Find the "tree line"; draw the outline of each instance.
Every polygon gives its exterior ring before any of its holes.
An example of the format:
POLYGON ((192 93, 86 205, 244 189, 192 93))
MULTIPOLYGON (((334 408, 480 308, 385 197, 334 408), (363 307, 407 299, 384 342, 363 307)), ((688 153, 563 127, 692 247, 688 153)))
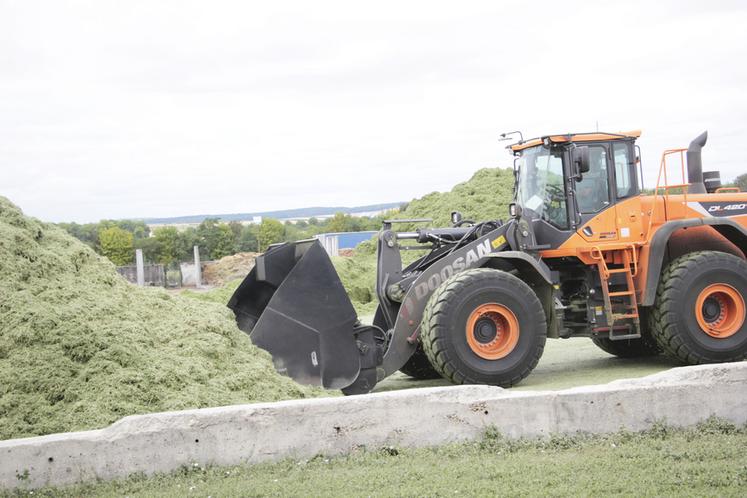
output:
POLYGON ((211 260, 240 252, 262 252, 271 244, 280 242, 302 240, 321 233, 378 230, 385 216, 369 217, 355 217, 341 212, 330 218, 322 219, 312 218, 295 222, 264 218, 261 223, 244 225, 237 221, 226 223, 214 218, 205 219, 198 226, 181 229, 171 226, 158 227, 151 231, 146 222, 130 220, 104 220, 97 223, 80 224, 76 223, 59 223, 66 231, 91 247, 98 253, 108 258, 117 266, 133 263, 135 249, 142 249, 146 261, 170 265, 193 259, 193 246, 199 245, 201 258, 211 260))

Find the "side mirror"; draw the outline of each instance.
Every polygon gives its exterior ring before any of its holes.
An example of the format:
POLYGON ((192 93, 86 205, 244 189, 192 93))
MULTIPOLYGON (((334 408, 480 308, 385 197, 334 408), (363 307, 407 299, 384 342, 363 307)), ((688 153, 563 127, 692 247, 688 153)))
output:
POLYGON ((588 146, 577 146, 573 151, 573 164, 577 175, 582 175, 590 170, 590 152, 588 146))
POLYGON ((452 212, 451 213, 451 221, 454 226, 456 226, 461 222, 463 218, 462 214, 458 211, 454 211, 452 212))

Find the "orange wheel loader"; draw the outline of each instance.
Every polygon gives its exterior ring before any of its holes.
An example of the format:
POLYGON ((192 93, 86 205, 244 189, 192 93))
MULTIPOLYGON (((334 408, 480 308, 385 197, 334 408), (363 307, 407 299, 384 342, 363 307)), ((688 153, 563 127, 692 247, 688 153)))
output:
POLYGON ((699 135, 687 148, 664 151, 655 190, 644 194, 641 183, 640 152, 635 143, 641 133, 583 133, 545 136, 526 141, 522 139, 507 148, 514 157, 515 195, 507 220, 467 221, 457 212, 452 213, 452 227, 396 231, 397 222, 416 226, 425 220, 386 220, 378 236, 376 291, 379 304, 372 325, 361 324, 327 254, 317 240, 271 245, 228 302, 241 329, 250 334, 252 341, 272 354, 276 368, 298 381, 356 394, 369 392, 378 382, 399 370, 418 378, 444 377, 457 384, 478 383, 510 387, 529 375, 540 359, 547 338, 588 337, 604 351, 625 358, 664 353, 686 364, 737 361, 747 357, 747 193, 721 187, 718 173, 702 171, 701 152, 708 134, 699 135), (426 254, 403 268, 400 250, 426 248, 426 254))

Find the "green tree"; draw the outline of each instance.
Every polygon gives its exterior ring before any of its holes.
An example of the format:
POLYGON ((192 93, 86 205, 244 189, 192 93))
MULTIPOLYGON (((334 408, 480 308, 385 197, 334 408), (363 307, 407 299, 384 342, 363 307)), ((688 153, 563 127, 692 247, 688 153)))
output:
POLYGON ((283 241, 295 241, 303 238, 303 232, 299 231, 297 227, 290 221, 286 221, 283 223, 284 229, 283 241))
MULTIPOLYGON (((134 239, 134 245, 139 248, 139 241, 148 239, 150 232, 149 228, 143 221, 125 220, 103 220, 97 223, 78 224, 76 223, 60 223, 59 225, 69 233, 91 247, 100 254, 103 254, 101 248, 99 235, 103 231, 113 227, 117 227, 132 234, 134 239)), ((149 244, 143 243, 147 246, 149 244)))
POLYGON ((739 187, 742 192, 747 192, 747 173, 737 176, 734 182, 738 188, 739 187))
POLYGON ((285 227, 280 221, 269 218, 264 218, 260 226, 259 233, 260 245, 261 243, 260 251, 264 250, 271 244, 284 241, 285 233, 285 227))
POLYGON ((154 237, 149 237, 147 238, 134 240, 134 247, 142 250, 145 261, 160 261, 162 253, 162 243, 154 237))
POLYGON ((178 233, 178 261, 188 261, 193 260, 194 254, 193 250, 194 246, 199 244, 199 239, 196 228, 192 227, 188 227, 178 233))
POLYGON ((160 253, 156 259, 159 263, 167 265, 180 260, 180 250, 179 231, 174 227, 170 227, 161 227, 154 230, 153 237, 158 243, 160 253))
POLYGON ((197 228, 198 245, 201 247, 201 254, 207 259, 213 259, 213 251, 220 236, 220 223, 218 219, 212 218, 208 218, 202 221, 197 228))
POLYGON ((208 259, 218 259, 224 256, 236 253, 236 242, 234 232, 228 224, 222 223, 217 219, 210 218, 203 221, 198 227, 196 231, 198 244, 201 249, 201 254, 208 259))
POLYGON ((101 253, 109 259, 115 264, 119 266, 125 265, 132 262, 134 246, 133 245, 133 235, 115 225, 100 232, 99 233, 99 244, 101 248, 101 253))
POLYGON ((350 215, 339 212, 335 214, 332 218, 327 221, 326 228, 327 232, 344 232, 359 231, 360 227, 360 224, 358 220, 350 215))
POLYGON ((242 230, 237 245, 237 250, 241 252, 253 252, 258 251, 258 241, 259 225, 247 225, 242 227, 242 230))
POLYGON ((236 242, 238 242, 239 238, 240 238, 243 227, 243 226, 240 222, 236 221, 232 221, 227 224, 233 233, 235 243, 236 242))
POLYGON ((213 245, 210 252, 210 257, 213 259, 218 259, 228 255, 234 254, 236 245, 234 235, 234 233, 229 225, 221 223, 218 227, 216 234, 216 238, 213 242, 213 245))
POLYGON ((127 220, 112 220, 109 222, 133 234, 134 239, 142 239, 146 238, 150 236, 150 230, 148 226, 143 221, 127 220))

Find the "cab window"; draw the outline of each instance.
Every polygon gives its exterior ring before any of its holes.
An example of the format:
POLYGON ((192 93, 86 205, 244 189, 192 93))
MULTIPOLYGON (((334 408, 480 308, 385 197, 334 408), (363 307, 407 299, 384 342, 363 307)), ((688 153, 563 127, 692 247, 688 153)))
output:
POLYGON ((615 168, 615 179, 617 198, 625 198, 635 193, 634 186, 632 180, 635 174, 633 170, 634 166, 630 159, 629 148, 626 143, 614 143, 612 148, 613 152, 613 157, 615 168))
POLYGON ((564 172, 563 151, 559 149, 550 149, 542 146, 538 146, 522 151, 519 169, 520 173, 517 188, 517 201, 522 207, 530 210, 538 217, 545 220, 561 229, 567 229, 569 225, 566 197, 564 187, 564 172))
POLYGON ((603 146, 589 146, 590 158, 590 170, 583 174, 582 180, 576 182, 576 187, 577 201, 580 213, 595 213, 610 205, 609 188, 608 190, 607 149, 603 146))

